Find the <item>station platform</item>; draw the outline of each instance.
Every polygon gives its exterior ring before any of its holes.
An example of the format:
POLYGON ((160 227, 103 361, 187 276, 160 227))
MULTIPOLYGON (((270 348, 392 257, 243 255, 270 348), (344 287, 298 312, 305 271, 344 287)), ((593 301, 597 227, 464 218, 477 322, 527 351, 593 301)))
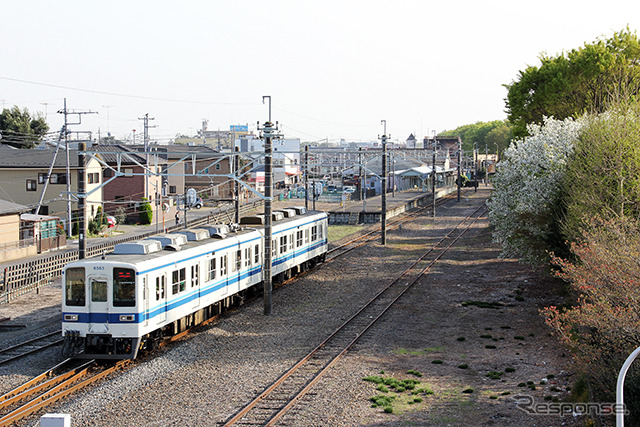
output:
MULTIPOLYGON (((378 195, 362 201, 354 201, 328 211, 330 225, 339 224, 348 224, 375 223, 381 221, 382 211, 382 196, 378 195)), ((425 192, 417 190, 407 190, 400 192, 396 192, 394 197, 391 193, 387 193, 387 219, 391 218, 413 208, 432 205, 432 191, 425 192)), ((448 186, 436 188, 436 198, 439 198, 458 190, 456 186, 448 186)))

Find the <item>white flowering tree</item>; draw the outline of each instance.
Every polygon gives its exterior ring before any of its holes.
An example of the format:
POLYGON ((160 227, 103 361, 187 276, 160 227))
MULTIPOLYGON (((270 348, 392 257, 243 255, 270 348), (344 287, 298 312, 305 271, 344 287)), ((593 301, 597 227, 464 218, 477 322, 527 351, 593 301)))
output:
POLYGON ((525 262, 536 264, 548 260, 547 251, 555 250, 562 245, 562 239, 559 233, 560 207, 560 185, 576 141, 584 124, 584 120, 574 120, 570 118, 561 121, 546 117, 542 125, 531 124, 528 128, 529 136, 511 143, 510 147, 505 151, 493 181, 495 189, 488 203, 491 221, 494 228, 493 240, 502 245, 502 256, 518 258, 525 262))

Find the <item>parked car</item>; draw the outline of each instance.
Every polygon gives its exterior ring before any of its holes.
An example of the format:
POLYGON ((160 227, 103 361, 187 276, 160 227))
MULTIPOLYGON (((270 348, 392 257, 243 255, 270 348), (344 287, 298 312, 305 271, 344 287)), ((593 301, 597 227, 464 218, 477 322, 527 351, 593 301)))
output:
POLYGON ((343 188, 343 192, 346 193, 354 193, 356 189, 352 186, 344 186, 343 188))

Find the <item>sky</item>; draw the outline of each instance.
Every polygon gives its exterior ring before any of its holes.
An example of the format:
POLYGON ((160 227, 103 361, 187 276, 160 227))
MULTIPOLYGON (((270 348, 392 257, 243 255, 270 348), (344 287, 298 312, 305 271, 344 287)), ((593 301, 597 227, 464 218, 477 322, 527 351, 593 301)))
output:
MULTIPOLYGON (((94 139, 109 132, 116 138, 141 141, 144 114, 150 115, 150 140, 166 143, 178 134, 195 135, 206 119, 210 130, 228 130, 230 125, 249 125, 252 130, 269 119, 269 103, 263 104, 263 96, 271 96, 271 116, 284 136, 308 141, 375 141, 384 131, 382 119, 392 140, 404 141, 412 133, 421 137, 471 123, 506 119, 505 106, 506 88, 528 65, 538 65, 540 54, 557 55, 627 28, 634 32, 640 29, 640 1, 521 1, 293 0, 69 1, 0 0, 0 103, 5 109, 15 105, 45 115, 52 132, 60 132, 65 97, 68 110, 98 113, 81 115, 81 124, 70 126, 71 131, 91 131, 94 139)), ((77 123, 79 115, 68 117, 77 123)))

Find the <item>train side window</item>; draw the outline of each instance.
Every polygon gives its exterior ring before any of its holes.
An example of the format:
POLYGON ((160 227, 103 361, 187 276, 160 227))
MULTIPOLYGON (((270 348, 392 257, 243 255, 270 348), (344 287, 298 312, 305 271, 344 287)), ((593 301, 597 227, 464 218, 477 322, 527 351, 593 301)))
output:
POLYGON ((186 288, 186 270, 187 269, 183 268, 178 270, 174 270, 172 273, 172 294, 176 294, 176 293, 184 291, 186 288))
POLYGON ((65 271, 65 302, 67 306, 85 306, 85 269, 81 266, 76 268, 70 268, 65 271))
POLYGON ((119 268, 113 268, 113 307, 135 307, 135 271, 131 269, 119 268))
POLYGON ((294 250, 294 234, 291 234, 289 237, 289 250, 292 251, 294 250))
POLYGON ((232 265, 232 273, 241 269, 241 262, 242 254, 241 250, 237 249, 235 253, 235 257, 234 261, 232 265))
POLYGON ((309 228, 308 228, 304 230, 305 234, 305 244, 309 244, 309 240, 310 232, 309 228))
POLYGON ((221 276, 226 276, 227 274, 227 256, 225 253, 220 259, 220 272, 221 276))
POLYGON ((283 254, 287 249, 287 237, 288 236, 284 235, 280 237, 280 254, 283 254))
POLYGON ((216 259, 215 257, 209 260, 209 280, 214 280, 216 277, 216 259))
POLYGON ((318 236, 318 232, 317 231, 318 228, 315 224, 311 229, 311 240, 312 242, 317 240, 318 236))
POLYGON ((160 298, 160 277, 156 277, 155 284, 156 301, 158 301, 160 298))
POLYGON ((245 249, 245 266, 248 267, 251 265, 251 249, 252 248, 248 247, 246 248, 245 249))
POLYGON ((319 226, 318 224, 319 239, 323 240, 323 226, 321 223, 319 226))
POLYGON ((277 255, 277 239, 273 239, 272 242, 272 258, 275 258, 277 255))
POLYGON ((259 246, 258 244, 255 245, 254 256, 254 264, 258 265, 260 261, 259 246))
POLYGON ((163 274, 161 278, 161 298, 163 299, 165 298, 166 282, 166 276, 163 274))
POLYGON ((296 233, 296 247, 301 247, 303 243, 303 232, 302 230, 298 230, 296 233))

